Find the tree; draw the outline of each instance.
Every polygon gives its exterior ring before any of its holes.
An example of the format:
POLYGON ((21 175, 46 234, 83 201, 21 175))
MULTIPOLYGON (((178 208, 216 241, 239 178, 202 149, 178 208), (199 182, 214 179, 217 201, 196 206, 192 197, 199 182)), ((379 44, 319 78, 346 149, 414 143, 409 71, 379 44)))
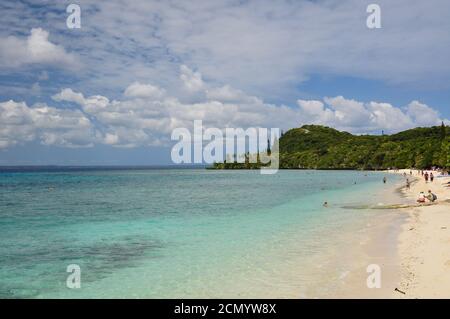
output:
MULTIPOLYGON (((448 128, 444 125, 427 128, 418 128, 409 130, 392 135, 356 135, 321 126, 309 125, 289 130, 279 139, 275 138, 273 144, 267 139, 267 153, 279 153, 280 168, 303 168, 336 169, 340 168, 353 169, 385 169, 390 167, 405 168, 416 167, 420 169, 425 169, 433 166, 437 166, 450 168, 450 136, 447 132, 448 128), (279 140, 279 149, 275 146, 279 140)), ((234 165, 228 164, 226 168, 258 168, 262 165, 258 146, 256 157, 257 164, 238 163, 234 165)), ((227 164, 230 162, 227 157, 227 164)))
POLYGON ((439 166, 443 168, 450 168, 450 137, 448 137, 442 142, 441 147, 441 149, 439 161, 439 166))
POLYGON ((441 130, 440 134, 441 140, 445 140, 446 136, 446 127, 443 121, 442 120, 441 130))

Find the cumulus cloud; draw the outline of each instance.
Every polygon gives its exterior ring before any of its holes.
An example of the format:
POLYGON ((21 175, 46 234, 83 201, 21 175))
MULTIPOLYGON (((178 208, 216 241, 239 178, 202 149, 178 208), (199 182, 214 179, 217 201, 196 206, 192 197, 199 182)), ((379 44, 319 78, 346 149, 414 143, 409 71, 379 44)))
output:
POLYGON ((239 128, 260 127, 288 129, 305 124, 322 124, 355 133, 370 133, 383 131, 390 133, 418 126, 438 125, 442 120, 438 112, 431 107, 417 101, 413 101, 405 107, 397 107, 385 102, 363 102, 341 96, 325 97, 321 100, 298 100, 296 106, 292 107, 267 103, 262 99, 248 94, 229 85, 215 87, 202 82, 202 89, 197 93, 203 100, 187 103, 168 93, 164 89, 148 84, 134 82, 125 89, 123 99, 113 99, 100 95, 86 96, 69 88, 65 88, 51 98, 56 102, 70 102, 78 107, 59 108, 41 104, 30 106, 23 102, 6 101, 0 104, 0 148, 37 140, 43 144, 70 147, 84 147, 102 144, 118 147, 130 147, 168 145, 172 130, 178 127, 192 128, 193 120, 202 120, 205 126, 223 129, 227 127, 239 128))
POLYGON ((156 86, 149 84, 142 84, 138 82, 134 82, 134 83, 127 87, 124 93, 126 97, 143 98, 159 99, 164 96, 165 92, 165 91, 156 86))
MULTIPOLYGON (((370 113, 370 122, 372 127, 372 131, 379 131, 381 128, 387 132, 395 132, 400 130, 409 128, 417 126, 420 126, 420 124, 416 122, 409 116, 400 108, 395 107, 388 103, 384 103, 370 102, 366 106, 370 113)), ((431 125, 439 124, 437 122, 439 118, 436 113, 436 119, 435 117, 436 122, 431 125)))
POLYGON ((328 110, 324 110, 324 103, 320 101, 314 100, 298 100, 297 102, 302 111, 306 114, 310 116, 317 117, 323 116, 325 111, 330 113, 332 111, 328 110))
POLYGON ((64 47, 53 43, 49 41, 49 33, 41 28, 33 28, 30 35, 26 38, 11 36, 4 38, 0 38, 0 66, 10 68, 19 67, 30 64, 44 64, 64 68, 72 68, 78 66, 78 61, 74 55, 67 52, 64 47))
POLYGON ((407 115, 416 123, 421 126, 426 126, 435 125, 440 122, 438 112, 434 110, 427 105, 424 104, 417 101, 412 101, 407 107, 407 115))
POLYGON ((200 90, 204 87, 204 85, 201 74, 199 72, 195 72, 193 71, 185 65, 181 65, 180 70, 181 74, 180 75, 180 79, 181 79, 183 83, 185 88, 190 92, 196 92, 200 90))
POLYGON ((52 99, 59 102, 62 101, 74 102, 81 105, 84 104, 85 100, 83 94, 74 92, 73 90, 69 88, 65 88, 60 92, 52 96, 52 99))
POLYGON ((396 107, 388 103, 381 103, 372 101, 367 103, 345 98, 341 96, 331 98, 326 97, 321 101, 313 101, 299 100, 297 101, 301 114, 311 123, 327 125, 340 129, 355 133, 370 133, 383 131, 391 133, 419 126, 430 126, 437 125, 446 120, 441 118, 438 112, 427 105, 414 101, 405 107, 396 107))
POLYGON ((10 100, 0 104, 0 148, 4 148, 25 142, 37 140, 46 145, 52 145, 68 147, 82 147, 93 146, 96 141, 95 129, 91 122, 80 111, 76 110, 61 109, 41 104, 30 107, 24 102, 17 102, 10 100))

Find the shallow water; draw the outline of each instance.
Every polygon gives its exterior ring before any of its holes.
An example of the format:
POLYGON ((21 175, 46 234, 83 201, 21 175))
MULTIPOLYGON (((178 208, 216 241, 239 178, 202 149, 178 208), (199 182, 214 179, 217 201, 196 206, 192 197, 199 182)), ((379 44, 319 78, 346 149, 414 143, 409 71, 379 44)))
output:
MULTIPOLYGON (((274 175, 261 175, 258 171, 164 170, 133 170, 0 173, 0 298, 76 298, 89 297, 130 298, 201 297, 305 297, 330 294, 351 269, 360 251, 353 248, 366 238, 364 230, 370 219, 386 212, 367 209, 349 209, 345 207, 380 203, 377 191, 383 188, 381 174, 349 171, 282 171, 274 175), (66 288, 66 266, 77 263, 81 268, 81 289, 66 288), (327 209, 322 206, 325 200, 331 204, 327 209)), ((400 177, 392 176, 389 181, 398 181, 400 177)))

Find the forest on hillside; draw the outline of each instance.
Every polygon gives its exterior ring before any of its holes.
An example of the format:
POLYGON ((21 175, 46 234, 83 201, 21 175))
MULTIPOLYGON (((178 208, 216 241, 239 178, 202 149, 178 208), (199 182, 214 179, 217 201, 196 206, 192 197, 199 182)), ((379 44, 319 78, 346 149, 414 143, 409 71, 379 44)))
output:
MULTIPOLYGON (((433 167, 450 168, 450 128, 443 125, 427 128, 417 128, 390 135, 355 135, 345 132, 341 132, 332 128, 315 125, 307 125, 287 131, 279 140, 279 148, 280 168, 291 169, 354 169, 375 170, 393 168, 412 168, 425 169, 433 167)), ((244 163, 227 162, 214 164, 212 168, 221 169, 237 169, 244 168, 250 169, 262 167, 261 163, 249 163, 247 156, 244 163)))

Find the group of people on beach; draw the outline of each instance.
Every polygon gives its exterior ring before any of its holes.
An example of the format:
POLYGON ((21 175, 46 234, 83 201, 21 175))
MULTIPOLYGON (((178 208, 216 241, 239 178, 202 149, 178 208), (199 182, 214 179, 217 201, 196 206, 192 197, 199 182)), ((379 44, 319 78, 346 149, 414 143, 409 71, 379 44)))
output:
POLYGON ((426 194, 424 192, 420 192, 419 197, 417 201, 419 203, 424 203, 428 200, 431 203, 435 202, 437 199, 437 195, 435 194, 430 190, 428 190, 428 195, 424 195, 426 194))
MULTIPOLYGON (((428 200, 431 204, 437 200, 437 195, 435 194, 430 190, 428 190, 428 195, 424 195, 426 194, 424 192, 420 192, 419 197, 417 201, 419 203, 424 203, 428 200)), ((435 178, 433 171, 430 172, 421 170, 419 173, 424 179, 426 183, 430 182, 433 183, 435 178)))
MULTIPOLYGON (((438 198, 436 194, 430 189, 429 189, 427 194, 425 194, 422 190, 419 194, 417 201, 420 204, 428 202, 432 203, 436 202, 438 198)), ((437 170, 428 171, 422 170, 418 170, 416 175, 422 176, 426 183, 430 183, 428 182, 434 183, 435 177, 435 172, 440 172, 437 170)), ((410 190, 411 188, 411 182, 407 172, 403 172, 403 175, 406 181, 406 189, 410 190)), ((413 170, 410 170, 409 175, 413 176, 413 170)), ((441 176, 445 174, 445 172, 441 172, 441 176)), ((386 178, 383 179, 384 183, 386 183, 386 178)), ((450 182, 448 183, 449 187, 450 187, 450 182)))
POLYGON ((423 176, 426 182, 427 184, 428 182, 429 181, 434 182, 434 176, 433 172, 428 173, 428 172, 421 171, 422 178, 423 176))

